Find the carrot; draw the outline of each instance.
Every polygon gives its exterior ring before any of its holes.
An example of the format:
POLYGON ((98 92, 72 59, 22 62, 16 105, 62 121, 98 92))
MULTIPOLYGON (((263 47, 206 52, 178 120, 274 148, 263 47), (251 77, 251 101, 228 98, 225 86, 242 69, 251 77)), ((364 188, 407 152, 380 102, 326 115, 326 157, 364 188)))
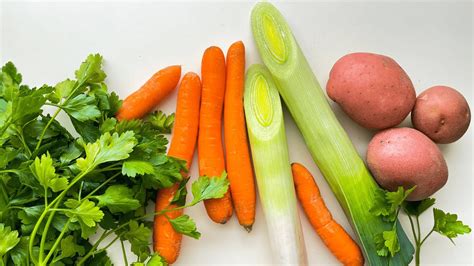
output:
POLYGON ((243 43, 240 41, 231 45, 227 53, 227 60, 226 85, 224 105, 224 134, 226 153, 226 162, 228 178, 230 182, 231 194, 236 214, 240 224, 250 232, 255 219, 255 205, 256 199, 254 177, 249 151, 243 105, 244 76, 245 70, 245 48, 243 43))
POLYGON ((176 65, 174 66, 170 66, 159 71, 152 76, 141 88, 130 95, 124 100, 122 105, 116 115, 117 120, 124 120, 137 119, 142 117, 154 109, 162 99, 166 97, 178 84, 181 74, 181 66, 176 65))
POLYGON ((333 218, 326 206, 320 194, 319 188, 310 172, 302 165, 297 163, 292 163, 292 170, 297 196, 312 226, 317 233, 329 249, 342 264, 352 266, 364 264, 364 258, 358 245, 343 228, 333 218))
MULTIPOLYGON (((201 74, 202 80, 202 94, 200 114, 200 119, 198 143, 199 167, 199 171, 201 176, 205 175, 210 177, 219 176, 225 171, 225 165, 222 141, 222 133, 221 122, 223 105, 225 90, 225 79, 226 71, 224 54, 220 48, 216 47, 209 47, 204 53, 202 60, 201 74)), ((227 222, 232 215, 233 210, 230 193, 228 191, 223 198, 206 200, 205 203, 206 210, 209 216, 214 222, 223 224, 227 222)))
MULTIPOLYGON (((194 152, 197 139, 199 120, 199 114, 201 91, 201 83, 198 75, 191 72, 184 76, 179 89, 174 126, 173 131, 173 136, 168 153, 169 156, 185 160, 188 170, 190 167, 194 152)), ((153 236, 154 244, 154 251, 159 253, 168 263, 174 263, 179 255, 182 235, 176 232, 164 215, 159 216, 155 216, 153 236)), ((155 208, 156 212, 166 209, 170 209, 178 207, 176 204, 170 204, 180 184, 176 184, 169 188, 161 189, 157 194, 155 208)), ((176 218, 183 214, 183 209, 166 213, 171 218, 176 218)), ((183 178, 188 176, 183 172, 183 178)))

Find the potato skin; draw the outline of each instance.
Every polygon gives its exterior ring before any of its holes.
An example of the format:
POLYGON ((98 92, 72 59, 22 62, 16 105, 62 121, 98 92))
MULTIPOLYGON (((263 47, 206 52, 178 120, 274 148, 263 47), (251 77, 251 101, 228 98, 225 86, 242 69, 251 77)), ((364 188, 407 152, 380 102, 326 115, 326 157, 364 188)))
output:
POLYGON ((405 72, 394 60, 389 57, 381 55, 369 53, 353 53, 344 56, 337 61, 331 70, 328 82, 326 88, 328 96, 334 101, 338 103, 346 114, 363 127, 371 129, 383 129, 395 126, 401 123, 411 111, 415 103, 416 95, 412 82, 405 72))
POLYGON ((471 117, 469 105, 463 95, 454 89, 446 86, 434 86, 426 90, 419 95, 416 100, 415 106, 412 112, 412 122, 415 128, 422 132, 437 143, 451 143, 461 138, 467 130, 470 123, 471 117))
POLYGON ((395 191, 400 185, 407 189, 417 185, 416 189, 409 195, 408 200, 415 201, 424 199, 432 195, 446 184, 448 176, 448 170, 447 165, 443 156, 437 145, 422 133, 412 128, 394 128, 378 132, 369 143, 367 154, 367 164, 378 184, 385 189, 395 191))

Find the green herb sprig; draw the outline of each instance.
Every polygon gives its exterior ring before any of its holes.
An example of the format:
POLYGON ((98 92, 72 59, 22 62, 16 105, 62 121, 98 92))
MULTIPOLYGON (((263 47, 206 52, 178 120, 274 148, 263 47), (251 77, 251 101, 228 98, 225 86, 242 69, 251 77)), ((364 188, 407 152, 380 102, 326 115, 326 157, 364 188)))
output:
POLYGON ((138 257, 132 265, 166 265, 163 259, 150 251, 151 225, 149 219, 156 215, 165 215, 177 232, 196 238, 200 236, 194 221, 187 214, 170 220, 165 213, 174 209, 153 213, 146 213, 146 205, 155 199, 156 189, 172 186, 176 181, 182 184, 176 196, 177 209, 191 207, 206 199, 223 197, 229 186, 225 173, 217 178, 201 177, 191 184, 193 199, 189 204, 185 204, 186 187, 181 172, 186 171, 184 162, 165 155, 168 139, 163 134, 171 132, 174 116, 157 112, 142 120, 118 121, 113 117, 122 104, 116 93, 109 92, 105 83, 106 75, 102 68, 102 57, 96 54, 88 56, 75 73, 75 79, 66 79, 53 86, 44 85, 38 88, 30 88, 22 83, 22 76, 11 62, 2 67, 0 74, 0 240, 0 266, 7 265, 112 265, 106 249, 119 240, 123 250, 125 264, 129 265, 123 243, 127 240, 131 245, 131 251, 138 257), (66 114, 74 130, 69 131, 57 118, 62 111, 66 114), (51 115, 44 112, 46 105, 55 108, 51 115), (90 237, 99 232, 98 240, 92 243, 90 237))
POLYGON ((415 254, 415 264, 420 266, 420 261, 421 247, 432 233, 436 232, 448 238, 454 244, 453 239, 462 234, 466 234, 471 232, 471 228, 458 219, 456 214, 447 213, 437 208, 433 208, 433 217, 434 221, 432 229, 423 237, 420 227, 420 221, 419 216, 435 204, 435 198, 429 198, 419 201, 406 201, 406 199, 415 187, 406 190, 402 187, 398 187, 397 191, 392 192, 381 189, 376 191, 374 204, 370 210, 373 215, 382 217, 383 219, 393 223, 392 229, 382 232, 374 237, 377 248, 377 252, 379 256, 394 256, 400 249, 396 232, 397 228, 401 226, 396 222, 400 212, 403 209, 409 219, 412 231, 416 249, 415 254))

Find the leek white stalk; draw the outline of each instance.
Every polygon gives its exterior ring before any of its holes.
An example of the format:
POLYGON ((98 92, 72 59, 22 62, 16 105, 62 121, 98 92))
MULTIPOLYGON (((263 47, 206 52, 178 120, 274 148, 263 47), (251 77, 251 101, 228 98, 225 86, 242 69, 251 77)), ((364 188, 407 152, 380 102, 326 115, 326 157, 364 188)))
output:
POLYGON ((278 90, 287 106, 304 138, 306 144, 314 159, 348 217, 359 239, 367 261, 371 265, 406 265, 412 260, 414 249, 400 225, 397 226, 398 237, 401 248, 400 252, 391 258, 378 256, 374 239, 375 235, 380 234, 385 230, 390 230, 390 224, 375 216, 369 212, 374 200, 374 191, 377 185, 330 107, 325 95, 304 56, 284 18, 274 6, 268 3, 257 3, 252 12, 251 21, 254 38, 262 59, 278 85, 278 90))
POLYGON ((260 198, 265 217, 272 250, 274 254, 274 263, 285 265, 307 265, 307 258, 297 206, 284 126, 282 110, 280 99, 271 75, 263 65, 252 65, 247 72, 245 84, 244 105, 251 150, 260 198))

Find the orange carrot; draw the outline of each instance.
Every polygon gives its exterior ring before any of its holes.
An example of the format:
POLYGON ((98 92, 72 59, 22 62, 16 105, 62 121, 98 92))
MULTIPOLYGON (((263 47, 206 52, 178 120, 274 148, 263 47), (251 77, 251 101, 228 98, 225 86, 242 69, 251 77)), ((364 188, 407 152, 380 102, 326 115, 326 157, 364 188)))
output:
POLYGON ((123 103, 115 117, 119 120, 139 119, 154 109, 162 99, 166 97, 178 84, 181 74, 181 66, 178 65, 174 66, 170 66, 159 71, 152 76, 141 88, 130 95, 123 101, 123 103))
POLYGON ((355 266, 364 264, 364 258, 358 245, 343 228, 333 218, 321 197, 319 189, 310 172, 302 165, 297 163, 292 163, 292 170, 297 196, 312 226, 325 244, 338 260, 345 265, 355 266))
MULTIPOLYGON (((201 177, 205 175, 211 177, 221 175, 225 169, 224 153, 222 143, 222 133, 221 122, 223 105, 225 90, 225 79, 226 71, 224 54, 220 48, 216 47, 210 47, 204 52, 201 69, 202 75, 202 96, 200 114, 200 120, 198 142, 199 169, 201 177)), ((209 216, 214 222, 223 224, 227 222, 232 215, 233 209, 229 190, 223 198, 206 200, 204 203, 209 216)))
MULTIPOLYGON (((191 165, 197 139, 199 120, 199 114, 201 91, 201 83, 198 75, 191 72, 184 76, 179 89, 174 126, 173 131, 173 136, 168 153, 169 156, 185 160, 188 170, 191 165)), ((174 230, 164 215, 155 216, 153 236, 154 242, 154 251, 159 253, 168 263, 174 263, 179 254, 182 236, 174 230)), ((169 188, 162 189, 157 193, 155 211, 161 211, 165 209, 170 209, 178 207, 176 204, 170 204, 180 184, 176 184, 169 188)), ((166 213, 171 218, 179 217, 183 212, 183 210, 179 210, 166 213)), ((183 177, 188 177, 183 172, 183 177)))
POLYGON ((224 134, 226 153, 227 172, 230 184, 232 198, 236 214, 241 225, 246 229, 250 231, 254 222, 255 214, 255 203, 256 199, 254 177, 249 151, 243 105, 244 76, 245 70, 245 48, 243 43, 240 41, 231 45, 227 54, 227 60, 226 85, 224 107, 224 134))

